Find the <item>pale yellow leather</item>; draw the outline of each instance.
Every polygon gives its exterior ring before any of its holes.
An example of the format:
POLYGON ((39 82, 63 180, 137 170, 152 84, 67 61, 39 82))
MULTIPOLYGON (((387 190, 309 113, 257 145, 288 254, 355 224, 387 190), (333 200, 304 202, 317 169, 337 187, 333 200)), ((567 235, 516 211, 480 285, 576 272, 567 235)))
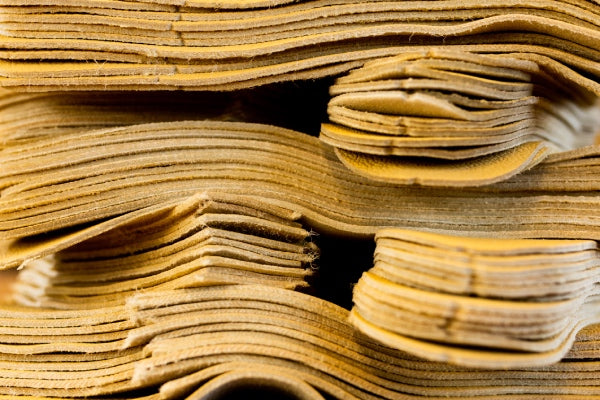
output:
POLYGON ((417 2, 361 3, 346 1, 334 4, 324 1, 297 2, 272 0, 240 0, 215 3, 206 1, 132 2, 6 2, 1 5, 4 23, 2 41, 5 47, 0 56, 4 61, 0 66, 1 85, 33 90, 58 90, 66 86, 90 89, 126 89, 187 88, 216 90, 255 86, 263 83, 330 76, 355 68, 370 59, 399 53, 401 45, 412 53, 448 45, 470 46, 470 50, 485 53, 494 52, 514 53, 524 60, 534 59, 573 83, 599 93, 598 84, 587 75, 597 76, 595 45, 599 39, 597 13, 585 2, 541 1, 530 7, 491 0, 481 1, 450 1, 431 5, 417 2), (416 45, 409 39, 415 35, 421 39, 416 45), (391 35, 397 39, 385 41, 391 35), (60 67, 60 77, 55 74, 60 67))
POLYGON ((600 261, 597 244, 593 241, 538 240, 528 239, 512 240, 484 237, 459 236, 392 228, 383 230, 376 237, 377 244, 373 267, 362 275, 353 292, 354 304, 350 319, 360 331, 385 344, 434 361, 445 361, 473 367, 508 368, 554 363, 564 357, 571 347, 579 330, 600 320, 597 310, 599 295, 597 284, 600 261))
POLYGON ((307 399, 338 398, 585 399, 598 397, 600 330, 596 283, 600 209, 598 148, 590 146, 600 118, 594 99, 600 92, 598 4, 583 0, 529 2, 488 0, 409 1, 293 0, 0 0, 0 255, 0 268, 19 269, 10 306, 0 299, 0 400, 108 399, 141 400, 214 398, 237 386, 275 388, 288 397, 307 399), (286 118, 311 121, 315 104, 284 101, 298 92, 285 90, 339 78, 330 89, 329 118, 320 139, 255 120, 288 127, 286 118), (356 267, 340 260, 355 239, 370 240, 377 235, 373 268, 355 285, 356 267), (331 296, 336 287, 362 295, 351 312, 321 298, 331 296), (322 239, 333 251, 320 266, 317 245, 322 239), (339 160, 360 165, 370 158, 369 168, 353 170, 339 160))
POLYGON ((416 159, 412 158, 392 157, 379 156, 337 149, 336 153, 342 162, 349 168, 359 174, 378 180, 399 184, 411 184, 427 186, 456 187, 486 185, 501 181, 526 170, 539 163, 546 155, 547 149, 541 142, 529 142, 507 150, 471 159, 454 161, 438 160, 422 158, 416 159))

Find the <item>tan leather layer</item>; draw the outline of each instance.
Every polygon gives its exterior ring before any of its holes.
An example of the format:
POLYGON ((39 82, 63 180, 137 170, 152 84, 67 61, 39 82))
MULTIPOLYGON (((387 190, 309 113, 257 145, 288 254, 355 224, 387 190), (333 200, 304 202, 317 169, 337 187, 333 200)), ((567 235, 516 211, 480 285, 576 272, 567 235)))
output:
MULTIPOLYGON (((470 189, 428 188, 379 183, 352 173, 339 161, 331 148, 315 138, 277 127, 246 123, 199 121, 141 125, 35 138, 35 147, 28 141, 8 141, 2 150, 0 161, 4 167, 1 175, 0 222, 1 236, 6 239, 28 236, 85 223, 95 222, 166 202, 178 201, 199 192, 214 191, 246 195, 301 213, 303 222, 317 230, 366 237, 385 227, 425 227, 435 231, 497 237, 551 237, 597 239, 600 235, 594 219, 599 210, 594 159, 598 155, 595 147, 565 155, 563 159, 540 164, 546 171, 538 180, 537 167, 514 177, 510 182, 470 189), (589 163, 587 173, 573 178, 568 166, 575 162, 589 163), (549 209, 561 209, 560 213, 548 213, 549 209)), ((3 259, 11 259, 11 250, 3 250, 3 259)))
POLYGON ((598 237, 598 150, 578 134, 597 134, 597 110, 592 100, 600 94, 599 5, 583 0, 385 2, 258 0, 128 0, 0 0, 0 85, 39 94, 0 96, 0 265, 4 268, 22 267, 16 290, 19 301, 39 308, 0 306, 0 398, 198 398, 217 397, 237 388, 268 387, 302 399, 341 398, 598 398, 598 340, 595 244, 598 237), (236 122, 235 90, 273 83, 338 76, 353 70, 332 89, 331 121, 353 129, 328 129, 328 143, 280 127, 236 122), (306 288, 315 254, 307 228, 338 235, 384 240, 394 251, 378 251, 375 268, 356 285, 357 308, 350 313, 329 302, 282 288, 306 288), (471 238, 470 263, 430 238, 423 252, 415 243, 399 248, 383 237, 388 227, 419 228, 451 235, 485 236, 493 247, 471 238), (449 50, 467 58, 422 61, 400 71, 380 58, 405 54, 438 54, 449 50), (149 94, 142 104, 120 98, 120 90, 169 90, 175 93, 149 94), (455 160, 426 166, 411 159, 387 164, 387 155, 455 160), (417 265, 396 274, 397 254, 411 254, 417 265), (194 103, 181 90, 215 91, 214 98, 194 103), (521 238, 578 239, 553 242, 551 248, 521 238), (352 323, 389 347, 358 333, 352 323), (474 267, 473 257, 486 261, 484 267, 474 267), (500 238, 519 238, 500 247, 500 238), (82 91, 77 95, 45 92, 82 91))
POLYGON ((556 75, 600 94, 596 78, 599 74, 597 49, 599 12, 597 4, 581 1, 538 0, 524 5, 520 2, 481 1, 391 2, 363 2, 343 1, 332 3, 321 0, 303 2, 277 1, 195 2, 150 3, 130 2, 113 2, 82 3, 65 0, 38 4, 7 3, 2 5, 1 84, 31 90, 59 90, 66 87, 85 89, 130 89, 183 88, 217 90, 256 86, 270 82, 316 78, 335 75, 361 65, 365 60, 401 52, 397 47, 426 48, 433 46, 460 45, 469 46, 472 51, 489 53, 488 43, 498 46, 492 52, 523 53, 523 44, 530 49, 521 57, 540 61, 556 75))
POLYGON ((400 184, 415 183, 434 186, 477 186, 503 181, 536 165, 552 152, 569 150, 593 143, 600 116, 597 101, 574 88, 564 86, 546 73, 534 62, 504 55, 484 55, 450 49, 422 52, 414 51, 368 62, 364 66, 338 78, 330 90, 332 97, 327 105, 330 122, 322 124, 320 138, 336 148, 336 153, 342 162, 355 172, 376 180, 400 184))
POLYGON ((74 309, 96 308, 122 304, 130 296, 138 291, 240 283, 247 284, 252 283, 294 289, 307 289, 314 270, 311 266, 318 254, 318 249, 309 240, 309 233, 293 220, 294 214, 275 206, 270 208, 266 203, 257 203, 254 199, 215 193, 211 195, 195 196, 171 207, 165 206, 160 211, 139 217, 131 216, 128 221, 86 240, 86 234, 60 242, 43 243, 13 261, 24 263, 14 288, 15 302, 33 306, 74 309), (55 254, 51 257, 38 259, 45 254, 55 254))

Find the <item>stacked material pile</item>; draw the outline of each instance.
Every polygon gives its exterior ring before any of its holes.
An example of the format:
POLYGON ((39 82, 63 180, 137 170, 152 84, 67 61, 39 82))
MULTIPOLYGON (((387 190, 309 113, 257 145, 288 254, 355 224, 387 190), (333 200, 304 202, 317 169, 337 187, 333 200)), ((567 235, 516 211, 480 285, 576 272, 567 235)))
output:
POLYGON ((528 367, 517 370, 491 370, 473 369, 420 359, 384 346, 358 333, 348 322, 348 311, 316 297, 288 290, 260 285, 230 285, 150 292, 132 297, 126 306, 64 311, 44 309, 24 309, 4 307, 0 319, 3 344, 0 348, 0 363, 3 369, 0 388, 0 399, 34 396, 38 399, 56 398, 101 399, 195 399, 239 393, 243 395, 268 393, 279 397, 309 399, 336 398, 388 398, 393 399, 432 398, 532 398, 550 396, 559 391, 564 398, 590 399, 600 395, 597 385, 598 363, 589 360, 590 352, 585 347, 599 348, 600 330, 590 328, 582 330, 574 347, 565 360, 543 368, 528 367))
MULTIPOLYGON (((291 393, 320 393, 339 398, 380 396, 397 399, 412 395, 469 397, 474 396, 547 395, 559 392, 574 396, 598 396, 595 380, 600 336, 597 325, 580 329, 592 320, 582 320, 553 354, 518 358, 519 369, 505 369, 517 361, 492 355, 483 366, 500 370, 468 369, 421 359, 429 353, 418 350, 418 356, 364 339, 348 322, 349 312, 315 297, 267 286, 215 286, 178 291, 170 288, 226 283, 247 283, 248 274, 237 267, 250 264, 271 276, 275 270, 292 277, 296 287, 305 287, 314 248, 305 242, 308 234, 296 221, 338 234, 361 234, 420 216, 413 211, 421 208, 422 218, 443 218, 436 228, 456 232, 462 220, 466 230, 486 229, 485 224, 505 218, 492 228, 497 236, 520 237, 527 228, 532 236, 594 237, 591 215, 597 210, 596 147, 555 154, 533 169, 499 185, 467 190, 410 188, 372 182, 345 169, 329 146, 297 132, 257 124, 200 121, 134 125, 129 127, 73 132, 62 141, 57 133, 8 140, 3 152, 7 167, 2 200, 18 213, 29 213, 28 220, 4 214, 5 224, 23 224, 4 232, 8 239, 2 254, 5 267, 24 265, 15 293, 22 303, 44 306, 37 314, 44 320, 68 315, 47 307, 71 308, 71 319, 108 311, 116 321, 132 318, 127 326, 112 334, 120 346, 128 347, 135 362, 111 359, 118 356, 112 351, 88 354, 87 345, 103 348, 109 336, 92 326, 82 338, 76 323, 63 321, 74 329, 48 348, 45 330, 32 331, 31 311, 4 310, 15 329, 4 340, 7 345, 24 334, 32 348, 43 349, 27 356, 6 355, 6 365, 19 380, 8 380, 2 393, 70 397, 92 396, 123 392, 124 399, 145 396, 169 398, 198 389, 197 396, 238 386, 246 388, 261 384, 291 393), (202 252, 217 251, 237 279, 226 281, 222 265, 203 266, 202 252), (166 194, 155 189, 180 161, 184 169, 166 194), (67 381, 46 382, 47 377, 29 371, 42 365, 46 371, 61 371, 67 381), (129 291, 164 289, 129 301, 133 309, 121 312, 129 291), (121 144, 142 137, 162 143, 144 152, 144 146, 130 147, 121 144), (86 359, 88 380, 67 378, 86 359), (179 265, 199 272, 198 279, 175 272, 179 265), (547 215, 547 204, 562 205, 564 215, 547 215), (568 183, 562 178, 576 173, 578 164, 588 173, 568 183), (187 150, 174 145, 188 135, 195 136, 187 150), (115 154, 101 144, 115 136, 115 154), (79 201, 80 208, 70 208, 86 190, 91 200, 79 201), (580 222, 564 229, 556 230, 561 221, 580 222), (110 368, 116 363, 120 380, 116 384, 110 368), (194 159, 194 143, 207 156, 194 159), (37 150, 45 162, 25 157, 37 150), (214 190, 203 196, 188 196, 199 190, 214 190), (22 191, 21 206, 10 195, 22 191), (37 198, 45 204, 29 206, 27 200, 37 198), (75 356, 64 359, 65 348, 72 348, 75 356), (529 212, 529 219, 511 225, 529 212), (51 268, 44 257, 54 255, 51 268), (61 218, 45 213, 53 208, 61 218), (496 215, 489 208, 489 204, 497 204, 496 215), (20 160, 8 165, 8 156, 20 160), (93 144, 91 151, 78 143, 93 144), (19 167, 36 171, 22 174, 19 167), (103 214, 103 207, 117 207, 103 214), (100 169, 120 165, 113 171, 100 169), (199 247, 186 246, 199 240, 199 247), (552 379, 555 385, 540 384, 552 379), (176 282, 166 277, 181 276, 176 282), (478 228, 476 214, 483 221, 478 228)), ((596 243, 589 240, 569 241, 568 249, 592 253, 596 243)), ((582 284, 592 284, 593 266, 580 269, 582 284)), ((574 304, 566 304, 562 312, 585 317, 574 304)), ((342 276, 345 267, 329 265, 342 276)), ((569 324, 559 320, 550 330, 569 324)), ((555 275, 566 274, 561 265, 555 275)))
POLYGON ((320 137, 323 141, 336 147, 336 154, 350 168, 371 178, 400 183, 447 186, 482 185, 504 180, 537 164, 550 152, 569 150, 593 143, 593 134, 600 120, 599 112, 594 99, 576 88, 562 87, 559 81, 543 73, 536 63, 505 56, 492 56, 446 50, 415 52, 370 62, 338 79, 330 90, 332 97, 328 108, 329 118, 335 124, 323 124, 320 137), (463 173, 475 165, 479 176, 469 176, 463 173))
POLYGON ((309 286, 308 280, 315 271, 309 267, 317 256, 317 250, 309 240, 309 233, 293 220, 295 216, 293 212, 242 196, 216 194, 198 196, 138 217, 129 216, 127 223, 115 226, 114 220, 110 221, 113 226, 106 232, 75 244, 72 237, 68 248, 57 253, 57 249, 63 242, 43 251, 55 253, 53 258, 44 258, 27 264, 15 286, 16 300, 23 304, 57 308, 95 308, 123 304, 126 298, 139 291, 225 284, 255 283, 298 290, 309 286))
POLYGON ((461 364, 482 367, 512 367, 541 364, 558 361, 569 351, 576 334, 583 326, 600 322, 598 285, 600 266, 600 254, 595 241, 581 240, 490 239, 452 236, 393 228, 378 232, 374 267, 363 275, 354 289, 352 320, 359 329, 389 345, 434 360, 451 360, 461 364))
MULTIPOLYGON (((15 239, 96 222, 170 201, 183 200, 198 193, 215 191, 256 196, 268 202, 300 213, 305 224, 316 230, 360 237, 370 236, 383 227, 398 226, 499 237, 554 237, 584 239, 600 239, 600 199, 597 176, 598 147, 589 147, 549 156, 545 162, 505 182, 474 188, 423 188, 378 182, 351 172, 339 161, 332 148, 316 138, 294 131, 268 125, 223 121, 174 121, 112 128, 56 132, 6 140, 0 153, 0 189, 0 238, 15 239), (561 209, 561 213, 548 213, 548 209, 561 209), (572 168, 577 164, 584 174, 572 168)), ((463 173, 476 177, 480 171, 476 164, 463 173)))
POLYGON ((92 396, 135 389, 131 382, 134 364, 143 357, 142 347, 124 349, 123 345, 130 330, 136 325, 129 319, 124 307, 105 307, 93 310, 62 311, 43 309, 27 309, 3 306, 0 321, 2 343, 0 349, 0 361, 2 368, 0 394, 14 399, 18 396, 48 396, 64 398, 92 396))
MULTIPOLYGON (((256 382, 275 381, 275 386, 292 398, 312 399, 329 398, 443 399, 452 398, 539 398, 560 392, 564 398, 591 398, 600 394, 597 383, 598 365, 596 361, 576 359, 589 354, 574 347, 565 360, 547 367, 491 370, 466 368, 443 363, 428 361, 383 346, 356 331, 348 321, 348 311, 312 296, 284 290, 247 286, 211 287, 204 291, 193 289, 170 292, 156 292, 134 297, 127 303, 134 315, 139 318, 143 326, 130 332, 126 343, 135 346, 153 339, 144 349, 148 357, 136 364, 132 381, 137 385, 162 385, 159 390, 164 399, 191 393, 188 399, 200 399, 213 393, 223 395, 238 381, 245 379, 256 382)), ((580 342, 596 348, 596 360, 600 329, 584 329, 579 336, 580 342)))
POLYGON ((19 269, 10 302, 0 306, 0 400, 11 399, 160 399, 282 396, 305 399, 513 398, 518 400, 557 396, 578 399, 599 398, 600 316, 597 311, 600 226, 600 147, 593 144, 600 127, 600 51, 600 5, 586 0, 483 1, 223 0, 0 0, 0 269, 19 269), (373 268, 359 280, 343 262, 354 254, 339 243, 371 243, 378 236, 373 268), (355 307, 351 312, 333 303, 323 276, 335 277, 336 284, 354 290, 355 307))
POLYGON ((117 1, 113 0, 89 2, 30 0, 6 0, 1 3, 0 85, 36 90, 93 89, 190 89, 229 90, 280 81, 308 79, 330 76, 360 66, 366 60, 439 45, 480 53, 515 53, 517 58, 530 60, 562 74, 569 80, 599 93, 600 87, 596 81, 600 74, 597 44, 600 39, 598 4, 583 0, 568 1, 540 0, 524 4, 517 1, 460 1, 450 0, 430 2, 335 1, 313 0, 298 2, 286 0, 208 1, 117 1))

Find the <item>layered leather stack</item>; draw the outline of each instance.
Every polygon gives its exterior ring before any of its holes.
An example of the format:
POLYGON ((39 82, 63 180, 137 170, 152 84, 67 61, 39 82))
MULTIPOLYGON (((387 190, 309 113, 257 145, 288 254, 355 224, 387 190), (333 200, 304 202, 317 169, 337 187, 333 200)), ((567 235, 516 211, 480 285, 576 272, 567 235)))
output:
POLYGON ((419 47, 443 46, 481 53, 515 53, 518 58, 531 60, 566 76, 572 82, 600 92, 596 79, 600 74, 596 64, 600 58, 597 45, 599 39, 597 3, 582 0, 570 1, 545 0, 528 3, 478 0, 421 2, 339 1, 314 0, 298 2, 288 0, 206 1, 163 0, 159 1, 105 1, 89 2, 32 0, 28 1, 4 0, 2 4, 1 76, 3 85, 31 90, 98 89, 166 89, 230 90, 287 80, 311 79, 334 75, 362 65, 366 60, 398 54, 419 47))
POLYGON ((388 345, 434 360, 451 360, 456 363, 475 367, 508 368, 545 364, 558 361, 569 351, 577 333, 582 327, 600 322, 598 282, 600 277, 600 255, 595 241, 575 240, 494 239, 453 236, 393 228, 380 231, 376 236, 377 244, 374 267, 363 274, 354 289, 352 320, 359 329, 388 345))
POLYGON ((478 398, 491 399, 497 397, 520 399, 552 396, 559 391, 564 398, 593 398, 599 395, 596 379, 599 364, 588 358, 599 345, 600 330, 594 327, 582 330, 575 345, 563 361, 542 368, 524 367, 517 369, 474 369, 425 360, 384 346, 357 332, 348 321, 348 311, 331 303, 306 294, 262 285, 228 285, 152 292, 132 296, 127 305, 84 310, 65 310, 3 308, 0 328, 3 339, 0 355, 3 371, 0 397, 34 396, 38 399, 63 398, 175 399, 182 398, 195 399, 213 396, 261 394, 307 399, 338 398, 478 398))
POLYGON ((600 4, 588 0, 478 1, 230 0, 0 0, 0 268, 17 273, 0 299, 0 399, 205 399, 209 398, 388 399, 432 398, 589 399, 600 397, 600 316, 597 311, 600 226, 600 148, 595 135, 600 131, 600 4))
POLYGON ((320 138, 336 148, 336 154, 350 168, 373 179, 405 184, 415 183, 431 186, 460 186, 489 184, 507 179, 539 163, 548 153, 573 149, 593 143, 595 130, 600 121, 596 100, 577 88, 563 87, 551 77, 542 72, 537 64, 514 57, 482 55, 461 51, 434 51, 411 53, 370 62, 338 79, 329 91, 332 95, 328 109, 329 118, 335 124, 323 124, 320 138))
POLYGON ((196 196, 152 213, 132 218, 116 227, 113 220, 110 230, 74 245, 73 239, 68 248, 56 253, 56 247, 45 252, 54 251, 54 257, 28 263, 21 273, 15 287, 17 301, 22 304, 59 308, 96 308, 123 304, 126 298, 141 290, 204 286, 221 284, 250 283, 293 289, 307 289, 314 270, 310 266, 317 256, 317 248, 309 241, 309 233, 293 220, 293 212, 242 196, 216 194, 196 196))
MULTIPOLYGON (((598 147, 592 146, 550 155, 538 166, 497 184, 469 188, 437 187, 425 188, 376 181, 349 171, 336 155, 334 149, 316 138, 300 132, 269 125, 230 121, 174 121, 95 129, 98 124, 112 125, 114 113, 108 112, 103 123, 97 107, 62 107, 61 120, 57 121, 56 114, 28 118, 32 126, 53 126, 51 133, 29 127, 6 131, 9 135, 0 154, 0 189, 0 237, 7 239, 35 236, 48 232, 96 222, 170 201, 182 201, 198 193, 213 191, 250 195, 299 213, 304 223, 317 231, 368 238, 383 227, 396 226, 419 228, 423 226, 448 233, 461 232, 492 237, 551 237, 585 239, 600 239, 600 228, 594 219, 600 217, 597 171, 598 147), (560 209, 561 213, 549 213, 548 209, 560 209), (72 128, 72 121, 76 121, 80 128, 72 128), (88 130, 86 118, 93 119, 88 130), (67 128, 61 133, 63 119, 67 128)), ((476 163, 462 173, 466 180, 481 171, 476 163)))

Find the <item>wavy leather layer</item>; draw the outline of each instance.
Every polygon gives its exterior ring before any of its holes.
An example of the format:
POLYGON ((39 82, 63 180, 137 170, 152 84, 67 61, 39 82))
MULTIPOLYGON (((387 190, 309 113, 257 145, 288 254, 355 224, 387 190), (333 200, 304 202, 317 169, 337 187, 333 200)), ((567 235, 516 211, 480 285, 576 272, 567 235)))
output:
POLYGON ((522 43, 528 43, 529 51, 522 58, 542 60, 554 74, 599 93, 597 41, 599 37, 597 4, 584 1, 569 2, 544 0, 529 3, 492 1, 378 2, 357 3, 346 1, 332 3, 318 0, 306 2, 220 2, 221 10, 196 8, 205 3, 171 4, 144 7, 144 3, 118 4, 111 2, 84 4, 68 1, 47 3, 25 7, 18 3, 3 4, 2 23, 1 84, 31 90, 58 90, 65 87, 84 89, 121 89, 184 88, 218 90, 255 86, 271 82, 332 76, 356 67, 369 59, 398 53, 397 46, 416 46, 465 45, 477 52, 487 52, 486 43, 495 43, 501 53, 522 53, 522 43), (32 60, 48 61, 34 66, 32 60))
MULTIPOLYGON (((16 238, 101 220, 209 190, 249 195, 301 213, 303 222, 314 229, 352 236, 370 236, 383 227, 423 227, 435 231, 497 237, 551 237, 597 239, 600 235, 595 219, 598 212, 597 180, 591 175, 582 176, 589 184, 582 190, 577 181, 565 181, 562 174, 569 169, 553 168, 539 181, 528 178, 537 168, 514 177, 511 184, 493 185, 470 189, 426 188, 378 183, 354 174, 338 161, 332 149, 315 138, 292 131, 270 126, 244 123, 204 121, 151 124, 85 132, 78 134, 35 139, 35 147, 27 141, 8 142, 2 150, 0 161, 4 167, 0 180, 3 195, 0 199, 0 228, 3 239, 16 238), (562 181, 564 185, 547 186, 550 181, 562 181), (561 213, 548 213, 547 209, 560 209, 561 213)), ((597 155, 593 147, 582 160, 593 160, 597 155)), ((552 164, 557 167, 574 161, 563 160, 552 164)), ((570 155, 578 160, 578 152, 570 155)))
POLYGON ((133 216, 128 221, 86 240, 85 234, 45 246, 27 254, 17 281, 13 287, 14 297, 17 303, 40 307, 76 309, 105 307, 123 304, 128 297, 139 291, 225 284, 252 283, 291 289, 306 289, 315 270, 310 268, 318 253, 315 245, 309 242, 309 233, 292 220, 296 215, 278 207, 270 207, 265 203, 259 203, 243 196, 229 196, 216 193, 212 195, 195 196, 180 203, 140 217, 133 216), (54 254, 52 258, 37 259, 45 254, 54 254))
POLYGON ((425 52, 411 52, 372 61, 338 79, 330 89, 332 95, 328 107, 329 123, 322 123, 320 139, 336 148, 336 153, 342 162, 352 170, 373 179, 401 184, 416 183, 433 186, 477 186, 503 181, 536 165, 552 152, 569 150, 593 143, 600 115, 595 99, 591 99, 576 89, 563 86, 540 69, 538 65, 515 57, 482 55, 448 49, 425 52))
POLYGON ((598 395, 596 385, 599 331, 596 324, 581 331, 565 361, 539 368, 533 367, 514 369, 475 369, 428 361, 381 345, 356 332, 347 320, 348 311, 323 300, 301 293, 258 285, 235 285, 179 290, 169 290, 140 294, 130 299, 128 306, 82 310, 62 311, 43 308, 3 308, 0 318, 0 364, 4 370, 0 392, 2 396, 20 395, 79 398, 111 395, 126 399, 173 398, 193 394, 217 392, 244 378, 247 385, 263 383, 263 387, 283 390, 285 394, 317 397, 316 393, 335 398, 370 398, 374 395, 390 398, 409 399, 424 396, 435 398, 493 397, 548 396, 559 393, 569 399, 598 395), (90 343, 89 335, 110 334, 118 331, 105 343, 90 343))
MULTIPOLYGON (((540 385, 525 386, 525 381, 532 383, 546 373, 548 378, 570 364, 561 362, 541 369, 534 368, 486 370, 465 368, 442 363, 424 361, 377 345, 362 335, 357 335, 347 322, 348 311, 334 307, 316 298, 297 293, 277 291, 277 301, 267 300, 270 295, 265 288, 238 287, 212 288, 210 292, 182 291, 172 296, 156 294, 134 298, 130 301, 145 327, 131 332, 131 345, 152 336, 156 339, 146 347, 149 357, 137 364, 133 382, 157 383, 166 378, 175 380, 161 386, 161 392, 167 398, 175 394, 190 393, 196 386, 210 378, 209 369, 216 373, 220 365, 226 371, 231 368, 262 364, 289 372, 296 371, 294 375, 333 397, 347 397, 368 398, 374 395, 386 398, 441 397, 501 396, 552 393, 554 389, 540 385), (227 299, 245 310, 241 313, 233 311, 221 312, 211 307, 210 302, 217 299, 227 299), (204 321, 202 326, 177 318, 177 310, 190 313, 197 322, 204 321), (255 330, 255 334, 244 334, 249 329, 255 330), (269 323, 270 318, 277 319, 276 323, 269 323), (513 379, 525 379, 519 383, 513 379)), ((591 387, 581 390, 566 385, 561 388, 565 395, 578 393, 582 394, 591 387)), ((574 375, 577 368, 585 368, 584 363, 572 364, 574 375)))

